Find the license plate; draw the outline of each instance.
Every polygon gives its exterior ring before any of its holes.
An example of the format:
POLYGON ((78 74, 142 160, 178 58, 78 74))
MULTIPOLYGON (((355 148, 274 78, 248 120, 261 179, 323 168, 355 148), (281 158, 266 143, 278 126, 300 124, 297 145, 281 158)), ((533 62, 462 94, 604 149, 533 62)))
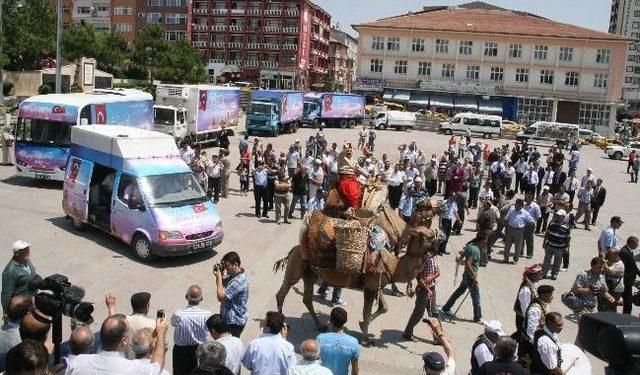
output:
POLYGON ((194 244, 192 246, 193 249, 196 250, 204 249, 212 246, 212 241, 204 241, 206 242, 202 242, 194 244))
POLYGON ((46 174, 35 174, 35 178, 39 179, 48 180, 50 179, 50 175, 46 174))

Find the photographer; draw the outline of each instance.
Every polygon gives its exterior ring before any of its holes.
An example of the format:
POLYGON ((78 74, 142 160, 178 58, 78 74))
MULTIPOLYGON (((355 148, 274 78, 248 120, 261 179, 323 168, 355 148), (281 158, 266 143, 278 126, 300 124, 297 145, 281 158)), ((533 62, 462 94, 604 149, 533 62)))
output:
POLYGON ((213 271, 216 281, 216 295, 217 299, 221 304, 220 309, 220 313, 228 327, 228 331, 235 337, 239 337, 244 329, 248 318, 247 307, 249 292, 249 286, 248 279, 244 270, 241 266, 240 256, 235 252, 229 252, 223 256, 221 263, 214 266, 213 271), (222 274, 223 269, 227 275, 223 280, 222 274))
POLYGON ((13 296, 21 294, 32 294, 28 287, 30 281, 32 281, 36 275, 36 270, 30 259, 30 244, 22 240, 17 240, 12 245, 13 257, 6 266, 2 274, 1 302, 3 311, 3 320, 7 319, 8 304, 13 296))
POLYGON ((596 307, 599 296, 610 303, 614 303, 615 299, 610 294, 603 274, 604 260, 599 257, 594 257, 591 261, 591 268, 578 274, 572 287, 571 292, 577 297, 577 301, 568 305, 575 313, 579 314, 584 310, 593 311, 596 307))

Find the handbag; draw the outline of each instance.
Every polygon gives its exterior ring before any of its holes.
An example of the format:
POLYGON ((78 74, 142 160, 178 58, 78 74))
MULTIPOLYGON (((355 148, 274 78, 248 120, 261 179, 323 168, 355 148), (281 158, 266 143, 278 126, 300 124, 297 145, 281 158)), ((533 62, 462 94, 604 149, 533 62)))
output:
POLYGON ((561 299, 562 303, 567 307, 573 311, 581 310, 586 309, 595 309, 596 305, 591 301, 587 301, 580 298, 573 292, 569 292, 562 294, 561 299))

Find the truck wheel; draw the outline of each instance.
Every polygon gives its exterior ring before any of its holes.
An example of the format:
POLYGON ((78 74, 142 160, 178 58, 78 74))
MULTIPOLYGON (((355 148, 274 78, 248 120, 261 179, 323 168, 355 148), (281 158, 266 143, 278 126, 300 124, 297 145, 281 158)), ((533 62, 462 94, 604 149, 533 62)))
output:
POLYGON ((142 234, 138 233, 134 237, 131 243, 131 247, 134 254, 137 259, 145 263, 149 263, 157 257, 152 253, 150 241, 142 234))
POLYGON ((354 128, 356 124, 355 120, 350 120, 348 124, 349 129, 350 128, 354 128))
POLYGON ((273 136, 276 137, 280 134, 280 125, 277 125, 275 129, 272 133, 273 136))
POLYGON ((483 133, 483 139, 488 139, 489 134, 485 133, 483 133))
POLYGON ((87 226, 87 225, 77 218, 72 218, 72 222, 74 227, 77 231, 82 231, 86 230, 87 226))
POLYGON ((617 151, 613 154, 613 158, 617 160, 621 160, 623 156, 623 153, 619 151, 617 151))
POLYGON ((317 119, 314 119, 312 125, 314 129, 319 127, 320 123, 319 119, 315 118, 317 119))
POLYGON ((252 130, 247 130, 246 133, 248 136, 252 136, 254 134, 252 130))
POLYGON ((344 129, 346 128, 348 124, 346 120, 340 120, 339 127, 340 125, 340 128, 344 129))

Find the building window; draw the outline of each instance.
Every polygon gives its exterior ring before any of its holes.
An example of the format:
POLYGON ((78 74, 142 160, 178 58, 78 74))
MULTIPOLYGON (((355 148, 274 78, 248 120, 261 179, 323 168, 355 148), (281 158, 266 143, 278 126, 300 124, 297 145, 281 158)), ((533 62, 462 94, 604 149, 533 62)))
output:
POLYGON ((97 12, 109 12, 109 6, 95 6, 94 9, 97 12))
POLYGON ((478 81, 479 79, 480 67, 478 66, 467 66, 466 69, 466 78, 467 80, 471 80, 478 81))
POLYGON ((594 126, 608 126, 609 122, 610 113, 609 106, 605 104, 581 103, 579 113, 579 124, 586 124, 594 126))
POLYGON ((635 29, 640 29, 640 22, 633 22, 632 24, 632 28, 635 29))
POLYGON ((407 65, 409 63, 405 60, 397 60, 395 61, 394 72, 395 74, 399 74, 403 75, 407 74, 407 65))
POLYGON ((418 38, 414 38, 412 42, 412 51, 415 52, 424 52, 425 50, 425 40, 423 39, 418 38))
POLYGON ((400 50, 400 38, 398 37, 389 37, 387 43, 387 49, 391 51, 396 51, 400 50))
POLYGON ((579 84, 580 73, 578 72, 567 72, 565 76, 565 85, 568 86, 578 86, 579 84))
POLYGON ((175 31, 166 31, 165 34, 165 39, 169 41, 177 41, 181 39, 182 38, 186 38, 186 31, 177 30, 175 31))
POLYGON ((91 7, 89 6, 78 6, 76 9, 76 13, 79 15, 87 15, 91 13, 91 7))
POLYGON ((185 14, 177 14, 167 13, 166 16, 166 24, 175 24, 173 25, 179 24, 181 25, 186 24, 187 19, 187 15, 185 14))
POLYGON ((370 66, 370 71, 373 73, 382 73, 383 71, 383 60, 379 59, 371 59, 370 66))
POLYGON ((509 57, 512 58, 518 59, 522 57, 522 45, 520 44, 510 44, 509 53, 509 57))
POLYGON ((608 64, 610 63, 611 51, 608 49, 597 49, 596 58, 596 63, 604 64, 608 64))
POLYGON ((372 39, 372 49, 375 50, 384 50, 384 37, 374 36, 372 39))
POLYGON ((106 21, 96 21, 92 23, 96 32, 105 32, 110 30, 110 22, 106 21))
POLYGON ((442 67, 441 76, 444 78, 453 78, 455 75, 455 64, 443 64, 442 67))
POLYGON ((571 47, 560 47, 559 60, 561 61, 565 61, 567 62, 572 61, 573 57, 573 53, 574 49, 571 47))
POLYGON ((495 42, 485 42, 484 47, 484 56, 489 56, 494 57, 498 55, 498 44, 495 42))
POLYGON ((539 60, 545 60, 547 59, 548 51, 548 46, 544 45, 536 45, 534 48, 534 59, 539 60))
POLYGON ((147 23, 152 24, 157 24, 162 23, 162 14, 160 13, 148 13, 147 16, 147 23))
POLYGON ((631 62, 635 61, 635 55, 631 54, 630 54, 627 56, 627 60, 631 62))
POLYGON ((418 75, 421 76, 427 76, 427 77, 431 76, 431 62, 419 62, 418 65, 418 75))
POLYGON ((629 45, 629 50, 631 51, 635 51, 637 49, 636 44, 632 43, 630 44, 629 45))
POLYGON ((186 4, 186 0, 166 0, 166 6, 180 7, 184 7, 188 4, 186 4))
POLYGON ((634 17, 640 17, 640 11, 634 11, 634 17))
POLYGON ((595 74, 594 83, 594 87, 599 88, 605 88, 608 86, 608 82, 609 74, 607 73, 597 73, 595 74))
POLYGON ((553 70, 544 69, 540 71, 540 83, 543 84, 553 84, 554 77, 554 73, 553 70))
POLYGON ((625 77, 625 83, 631 83, 632 81, 632 77, 625 77))
POLYGON ((133 31, 133 27, 132 25, 127 23, 125 24, 116 23, 115 25, 114 23, 114 30, 118 32, 124 33, 127 32, 131 32, 133 31))
POLYGON ((634 69, 634 67, 632 66, 627 66, 626 68, 626 72, 633 73, 634 69))
POLYGON ((460 41, 459 50, 459 54, 462 55, 471 55, 472 53, 473 41, 460 41))
POLYGON ((523 83, 527 83, 529 80, 529 69, 523 68, 517 68, 516 70, 515 81, 518 82, 523 83))
POLYGON ((634 32, 630 33, 631 38, 635 40, 636 40, 640 39, 640 33, 632 33, 634 32))
POLYGON ((436 39, 435 51, 436 53, 447 54, 449 53, 449 40, 440 39, 436 39))
POLYGON ((148 0, 148 6, 153 7, 160 7, 164 5, 164 1, 162 0, 148 0))
POLYGON ((552 100, 527 98, 518 98, 518 122, 524 124, 530 124, 537 121, 552 121, 553 104, 552 100))
POLYGON ((114 15, 133 15, 133 8, 131 7, 115 7, 114 10, 114 15))
POLYGON ((504 76, 504 68, 502 67, 491 67, 490 74, 490 80, 495 81, 502 81, 504 76))

